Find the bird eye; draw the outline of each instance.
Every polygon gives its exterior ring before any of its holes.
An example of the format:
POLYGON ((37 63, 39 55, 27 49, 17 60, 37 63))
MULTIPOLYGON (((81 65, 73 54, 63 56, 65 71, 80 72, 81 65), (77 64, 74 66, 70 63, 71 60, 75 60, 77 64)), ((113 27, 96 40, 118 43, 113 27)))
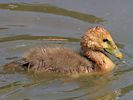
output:
POLYGON ((108 42, 108 39, 103 39, 103 42, 108 42))

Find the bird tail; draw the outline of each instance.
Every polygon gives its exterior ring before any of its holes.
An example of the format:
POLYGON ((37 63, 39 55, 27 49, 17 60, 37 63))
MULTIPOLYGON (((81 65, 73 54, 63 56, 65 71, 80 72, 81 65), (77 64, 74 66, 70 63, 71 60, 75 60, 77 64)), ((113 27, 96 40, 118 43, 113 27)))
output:
POLYGON ((4 65, 4 71, 20 71, 24 70, 29 66, 29 62, 28 62, 24 59, 18 59, 20 60, 13 61, 8 63, 4 65))

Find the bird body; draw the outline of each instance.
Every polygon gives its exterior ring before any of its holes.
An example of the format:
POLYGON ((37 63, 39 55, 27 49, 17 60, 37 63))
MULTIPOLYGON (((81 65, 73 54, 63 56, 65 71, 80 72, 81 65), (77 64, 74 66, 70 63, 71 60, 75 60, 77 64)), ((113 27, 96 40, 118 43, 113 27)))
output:
POLYGON ((31 71, 40 72, 53 72, 70 73, 88 73, 92 71, 93 71, 93 67, 92 69, 93 64, 92 62, 78 54, 78 53, 66 48, 56 47, 52 48, 36 48, 32 49, 27 53, 25 55, 22 60, 13 61, 13 62, 6 65, 6 67, 11 69, 16 67, 14 67, 14 66, 23 68, 31 71))
POLYGON ((122 54, 117 47, 114 42, 112 38, 107 30, 101 27, 96 27, 89 29, 83 36, 80 43, 81 45, 81 50, 83 51, 83 55, 80 54, 69 49, 64 48, 60 47, 46 48, 40 47, 42 48, 34 48, 32 49, 22 57, 22 59, 15 61, 9 63, 4 66, 4 69, 9 69, 22 68, 29 71, 38 72, 53 72, 62 73, 75 74, 86 73, 84 74, 99 72, 107 72, 111 71, 114 67, 115 65, 108 57, 104 52, 110 53, 111 54, 121 59, 122 58, 122 54))

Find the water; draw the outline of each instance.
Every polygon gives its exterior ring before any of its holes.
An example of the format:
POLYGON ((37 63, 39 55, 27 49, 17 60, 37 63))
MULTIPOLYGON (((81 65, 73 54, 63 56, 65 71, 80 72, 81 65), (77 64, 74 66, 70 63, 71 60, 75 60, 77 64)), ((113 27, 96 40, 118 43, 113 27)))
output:
POLYGON ((29 49, 38 46, 42 46, 46 47, 51 46, 58 46, 67 47, 77 51, 79 51, 80 46, 79 45, 80 38, 85 31, 90 27, 98 25, 101 25, 108 29, 120 48, 124 55, 123 61, 118 61, 116 58, 118 64, 117 68, 112 72, 105 75, 95 76, 88 76, 80 77, 76 79, 72 79, 65 76, 55 75, 38 75, 30 74, 23 72, 17 73, 17 72, 5 74, 1 72, 0 75, 0 100, 132 100, 133 96, 133 39, 133 27, 132 29, 133 23, 133 5, 132 7, 133 1, 131 0, 117 0, 115 1, 107 0, 47 0, 0 0, 0 65, 2 70, 4 64, 20 57, 29 49))

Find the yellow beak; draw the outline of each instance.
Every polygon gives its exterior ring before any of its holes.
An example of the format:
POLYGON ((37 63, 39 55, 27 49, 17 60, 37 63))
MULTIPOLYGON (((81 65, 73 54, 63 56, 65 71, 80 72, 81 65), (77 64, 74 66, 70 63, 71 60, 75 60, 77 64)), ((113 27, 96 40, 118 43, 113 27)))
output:
POLYGON ((118 48, 116 49, 107 49, 107 48, 104 50, 112 55, 116 56, 117 58, 122 59, 123 58, 123 54, 120 52, 118 48))
POLYGON ((123 54, 120 52, 116 54, 116 57, 120 59, 124 58, 123 57, 123 54))

